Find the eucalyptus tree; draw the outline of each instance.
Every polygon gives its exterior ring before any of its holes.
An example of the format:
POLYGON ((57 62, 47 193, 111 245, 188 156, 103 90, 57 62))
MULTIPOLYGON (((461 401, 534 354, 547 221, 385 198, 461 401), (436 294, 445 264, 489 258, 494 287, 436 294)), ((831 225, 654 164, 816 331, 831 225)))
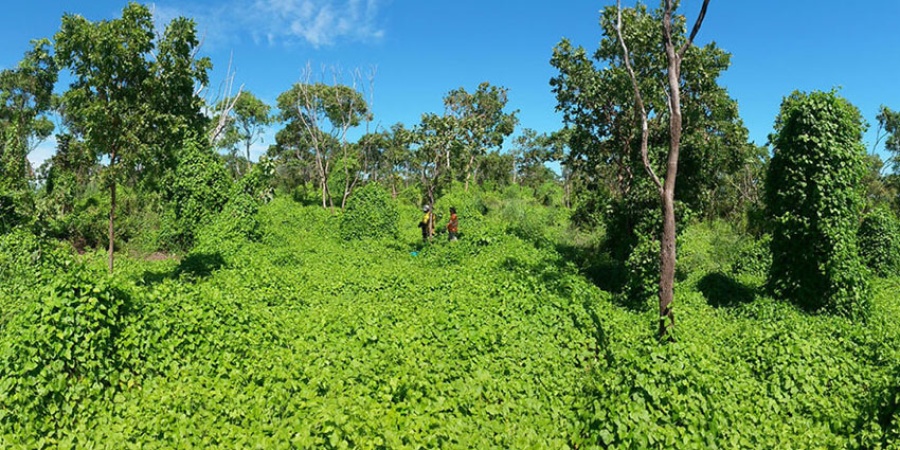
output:
POLYGON ((641 123, 640 153, 644 168, 657 188, 661 202, 663 221, 660 256, 659 307, 659 338, 668 337, 675 325, 672 307, 676 258, 675 185, 677 175, 683 123, 681 98, 682 84, 682 62, 687 51, 692 45, 694 39, 701 26, 707 10, 709 0, 704 0, 698 17, 686 41, 680 33, 676 36, 672 27, 683 27, 683 20, 678 21, 673 15, 676 5, 673 0, 665 0, 662 15, 662 40, 665 53, 667 89, 664 89, 669 116, 669 146, 663 178, 659 177, 649 157, 648 139, 649 135, 648 112, 643 102, 643 96, 637 75, 633 69, 630 52, 622 33, 622 14, 621 1, 616 2, 617 17, 616 28, 618 40, 622 50, 622 60, 632 83, 635 102, 635 111, 641 123))
POLYGON ((548 162, 557 161, 562 158, 562 149, 558 140, 553 135, 539 134, 534 129, 524 129, 522 134, 516 137, 513 142, 514 146, 512 152, 514 159, 512 171, 512 182, 522 184, 532 188, 536 188, 545 182, 556 177, 546 165, 548 162))
POLYGON ((416 167, 417 174, 429 205, 433 205, 438 194, 449 186, 452 180, 451 167, 451 155, 461 151, 462 143, 457 138, 457 121, 451 116, 426 113, 422 117, 414 132, 414 144, 412 154, 416 167))
POLYGON ((462 87, 451 91, 444 97, 445 115, 452 118, 455 122, 461 151, 462 173, 465 177, 465 189, 468 190, 469 183, 478 167, 477 159, 483 157, 489 149, 500 149, 506 137, 512 134, 518 122, 516 115, 518 111, 504 112, 508 99, 508 88, 494 86, 487 82, 481 82, 475 92, 469 93, 462 87))
POLYGON ((885 138, 884 147, 891 153, 890 162, 895 172, 900 171, 900 111, 894 111, 888 107, 882 105, 876 118, 879 128, 879 134, 883 131, 885 135, 878 138, 885 138))
POLYGON ((565 165, 575 170, 587 172, 577 176, 622 205, 613 210, 625 215, 622 228, 629 230, 625 238, 635 244, 635 236, 649 233, 659 236, 659 293, 661 309, 660 334, 666 334, 673 321, 668 306, 672 299, 675 252, 675 199, 698 211, 710 208, 711 193, 724 176, 740 168, 747 152, 755 152, 755 147, 748 144, 746 129, 738 117, 736 104, 717 83, 717 77, 729 66, 729 55, 711 43, 701 48, 692 45, 710 2, 704 1, 698 18, 688 35, 685 17, 675 14, 676 2, 663 0, 659 9, 650 11, 642 4, 624 10, 619 4, 602 10, 600 23, 604 36, 597 51, 591 54, 564 39, 555 49, 551 62, 561 73, 550 81, 566 124, 571 129, 570 152, 565 165), (675 178, 679 180, 681 195, 675 192, 675 178), (655 212, 643 210, 655 202, 655 212))
MULTIPOLYGON (((349 130, 358 126, 370 116, 369 107, 362 94, 355 86, 349 86, 335 82, 331 84, 311 81, 311 72, 308 67, 302 80, 278 96, 277 105, 280 111, 279 119, 284 123, 284 131, 276 135, 276 143, 283 148, 300 144, 311 150, 321 190, 323 208, 334 207, 328 184, 335 162, 339 158, 348 164, 351 160, 346 138, 349 130)), ((343 200, 347 199, 349 186, 345 185, 343 200)))
POLYGON ((126 182, 135 183, 153 179, 173 165, 176 152, 188 137, 203 134, 207 121, 201 113, 202 100, 195 94, 197 86, 208 82, 207 72, 212 65, 207 58, 195 58, 199 43, 193 21, 178 17, 168 24, 163 34, 156 41, 152 14, 146 6, 130 2, 123 10, 121 18, 92 22, 79 15, 68 14, 63 17, 61 27, 54 38, 57 64, 71 73, 72 83, 62 97, 63 118, 74 133, 84 140, 97 159, 106 163, 102 173, 103 183, 110 194, 108 268, 113 271, 117 183, 126 182))
POLYGON ((251 157, 250 151, 253 144, 260 141, 267 126, 271 124, 270 106, 249 91, 242 91, 234 98, 225 98, 217 105, 216 110, 228 112, 224 129, 217 143, 219 147, 229 149, 231 153, 232 159, 236 159, 237 145, 243 145, 245 153, 245 164, 244 175, 250 171, 251 157))
POLYGON ((411 148, 415 137, 414 131, 406 128, 402 123, 397 123, 392 125, 387 136, 387 146, 384 153, 385 175, 388 177, 391 188, 392 197, 396 199, 398 192, 398 183, 405 180, 407 187, 412 173, 412 152, 411 148))

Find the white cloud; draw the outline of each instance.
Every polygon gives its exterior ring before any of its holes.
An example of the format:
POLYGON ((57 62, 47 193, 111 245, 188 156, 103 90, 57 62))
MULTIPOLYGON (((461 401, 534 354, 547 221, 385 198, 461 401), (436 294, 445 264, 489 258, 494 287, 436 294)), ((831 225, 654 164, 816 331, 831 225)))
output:
POLYGON ((379 13, 386 0, 231 0, 216 7, 200 7, 186 2, 174 7, 154 5, 154 15, 160 29, 174 17, 185 16, 194 18, 197 22, 200 33, 205 36, 204 45, 214 48, 231 45, 247 36, 257 43, 265 43, 271 45, 289 45, 304 43, 315 48, 331 46, 341 42, 370 42, 382 39, 385 33, 379 23, 379 13))

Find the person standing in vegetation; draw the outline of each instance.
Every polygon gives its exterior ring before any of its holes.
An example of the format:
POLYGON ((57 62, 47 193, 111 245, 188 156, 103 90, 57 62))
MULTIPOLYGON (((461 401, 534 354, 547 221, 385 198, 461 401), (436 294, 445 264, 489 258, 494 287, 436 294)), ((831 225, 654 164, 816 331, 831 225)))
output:
POLYGON ((454 207, 450 207, 450 218, 447 225, 448 237, 448 241, 456 241, 458 238, 458 218, 457 213, 454 207))
POLYGON ((418 226, 422 229, 423 242, 430 242, 431 238, 434 234, 434 222, 435 224, 434 216, 429 205, 423 206, 424 215, 418 226))

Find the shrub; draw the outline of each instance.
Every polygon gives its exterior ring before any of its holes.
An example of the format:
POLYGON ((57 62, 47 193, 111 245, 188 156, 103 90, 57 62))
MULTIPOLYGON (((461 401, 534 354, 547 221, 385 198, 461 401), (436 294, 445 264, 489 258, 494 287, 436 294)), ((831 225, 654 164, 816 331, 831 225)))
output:
POLYGON ((6 190, 0 186, 0 234, 6 233, 14 227, 27 223, 29 220, 29 214, 24 206, 30 203, 31 199, 26 191, 18 191, 6 190))
POLYGON ((880 208, 870 212, 863 220, 860 226, 858 234, 860 255, 865 263, 876 275, 884 277, 900 273, 900 228, 896 216, 889 210, 885 208, 880 208))
POLYGON ((398 234, 398 215, 397 207, 387 191, 376 183, 370 183, 360 188, 356 189, 350 198, 340 222, 340 232, 343 239, 353 240, 369 238, 395 238, 398 234))
POLYGON ((854 106, 834 93, 815 92, 808 94, 795 92, 783 101, 771 140, 776 145, 765 184, 768 217, 772 224, 772 264, 768 284, 774 295, 792 301, 809 310, 825 310, 849 316, 867 315, 870 296, 866 271, 857 253, 857 228, 863 202, 861 183, 865 169, 865 150, 861 142, 864 127, 860 113, 854 106))

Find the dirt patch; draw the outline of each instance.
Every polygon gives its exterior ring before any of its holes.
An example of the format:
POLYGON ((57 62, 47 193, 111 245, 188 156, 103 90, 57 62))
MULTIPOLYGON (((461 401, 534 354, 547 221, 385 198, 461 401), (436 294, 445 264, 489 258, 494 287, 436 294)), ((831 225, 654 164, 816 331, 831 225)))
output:
POLYGON ((150 261, 162 261, 172 259, 177 259, 177 257, 173 255, 168 254, 161 252, 155 252, 145 257, 145 260, 150 261))

